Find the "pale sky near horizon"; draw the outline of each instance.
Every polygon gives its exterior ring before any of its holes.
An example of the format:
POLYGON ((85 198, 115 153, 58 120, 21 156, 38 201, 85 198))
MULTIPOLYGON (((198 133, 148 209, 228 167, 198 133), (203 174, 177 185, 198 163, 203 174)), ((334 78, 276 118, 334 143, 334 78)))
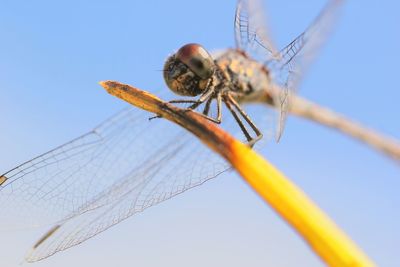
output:
MULTIPOLYGON (((188 42, 202 43, 207 49, 233 47, 233 22, 235 1, 75 1, 18 1, 0 0, 0 155, 0 173, 88 131, 100 122, 127 105, 105 93, 97 83, 102 80, 117 80, 150 90, 167 90, 160 71, 166 57, 188 42)), ((264 266, 324 266, 299 236, 267 206, 252 191, 236 174, 228 173, 128 220, 85 243, 33 265, 38 267, 89 266, 264 266)), ((380 266, 399 267, 400 218, 399 211, 400 165, 368 147, 337 132, 291 116, 281 143, 268 145, 262 153, 298 185, 380 266)), ((400 59, 399 2, 390 0, 374 1, 353 0, 346 3, 336 29, 302 83, 299 94, 377 130, 400 139, 398 65, 400 59)), ((266 4, 271 32, 279 48, 288 43, 312 21, 326 1, 267 0, 266 4)), ((24 254, 42 231, 0 232, 0 265, 10 267, 18 266, 24 254)))

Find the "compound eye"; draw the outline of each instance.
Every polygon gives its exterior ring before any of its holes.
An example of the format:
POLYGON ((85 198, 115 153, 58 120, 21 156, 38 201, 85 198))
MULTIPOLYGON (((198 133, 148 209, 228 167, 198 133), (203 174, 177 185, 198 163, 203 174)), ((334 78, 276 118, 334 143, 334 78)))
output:
POLYGON ((176 58, 186 65, 188 68, 202 79, 207 79, 211 77, 214 73, 215 67, 214 61, 208 52, 201 46, 197 44, 187 44, 179 49, 176 54, 176 58))

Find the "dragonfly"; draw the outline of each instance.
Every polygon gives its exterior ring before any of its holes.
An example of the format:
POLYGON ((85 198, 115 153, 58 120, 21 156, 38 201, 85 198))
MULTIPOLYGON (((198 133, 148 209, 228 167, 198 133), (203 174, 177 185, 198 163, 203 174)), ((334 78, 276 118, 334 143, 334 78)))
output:
MULTIPOLYGON (((130 107, 108 119, 87 133, 48 152, 38 156, 0 175, 0 227, 5 228, 18 228, 46 226, 50 229, 34 244, 26 257, 27 262, 39 261, 87 240, 128 218, 140 213, 146 209, 180 194, 230 170, 230 166, 225 161, 203 146, 189 134, 163 120, 149 120, 146 112, 130 107)), ((268 101, 277 108, 276 139, 281 137, 289 108, 291 96, 295 94, 303 75, 332 28, 342 1, 330 0, 321 12, 308 28, 282 49, 277 50, 269 36, 269 31, 264 24, 266 19, 258 0, 238 0, 234 17, 235 48, 212 54, 198 44, 186 44, 166 60, 163 73, 166 84, 174 93, 192 98, 171 100, 172 103, 188 103, 190 109, 195 109, 207 119, 217 123, 224 121, 223 127, 241 132, 252 146, 264 135, 244 109, 243 103, 268 101), (223 103, 232 116, 222 117, 223 103), (266 94, 274 87, 279 88, 278 95, 266 94), (215 102, 216 117, 210 113, 215 102)))

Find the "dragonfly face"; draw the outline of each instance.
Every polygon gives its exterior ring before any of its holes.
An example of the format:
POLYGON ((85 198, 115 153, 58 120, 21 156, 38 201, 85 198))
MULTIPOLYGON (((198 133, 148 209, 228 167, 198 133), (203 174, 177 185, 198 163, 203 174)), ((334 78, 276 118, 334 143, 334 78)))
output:
POLYGON ((168 87, 176 94, 186 96, 196 96, 205 91, 210 83, 215 70, 215 64, 210 54, 201 46, 197 44, 187 44, 180 48, 177 53, 168 58, 164 66, 164 79, 168 87))

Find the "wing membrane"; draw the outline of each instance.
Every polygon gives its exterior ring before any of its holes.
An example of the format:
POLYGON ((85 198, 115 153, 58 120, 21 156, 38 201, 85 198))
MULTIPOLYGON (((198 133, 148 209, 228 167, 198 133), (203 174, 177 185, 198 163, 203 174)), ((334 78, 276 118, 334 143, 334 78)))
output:
MULTIPOLYGON (((157 158, 157 153, 166 153, 172 149, 180 142, 186 142, 192 138, 181 129, 162 120, 148 121, 148 113, 129 108, 104 123, 92 131, 70 142, 21 165, 1 176, 7 177, 0 187, 0 223, 3 228, 20 228, 46 225, 59 222, 69 216, 75 216, 80 213, 82 208, 109 187, 115 186, 115 182, 120 182, 123 178, 145 166, 147 161, 152 162, 157 158)), ((199 156, 186 163, 182 157, 182 169, 187 171, 186 176, 182 177, 183 173, 172 179, 186 179, 192 183, 201 173, 204 177, 207 171, 214 172, 213 162, 208 168, 201 163, 199 156), (205 167, 202 171, 198 166, 205 167)), ((216 160, 222 164, 223 160, 216 160)), ((194 155, 185 155, 189 158, 194 155)))
POLYGON ((7 178, 0 188, 0 215, 2 228, 15 228, 46 225, 58 221, 87 201, 100 190, 114 179, 108 179, 113 169, 103 170, 111 165, 111 160, 102 165, 102 161, 108 161, 118 146, 118 135, 126 135, 126 126, 130 120, 135 120, 134 114, 128 109, 118 114, 90 132, 63 145, 31 160, 2 175, 7 178), (113 145, 113 152, 107 153, 113 145))
POLYGON ((268 29, 266 25, 266 19, 261 2, 258 0, 238 0, 234 22, 236 47, 246 52, 254 58, 263 62, 265 62, 273 59, 278 55, 278 51, 276 50, 270 37, 268 29))
POLYGON ((339 13, 340 8, 345 0, 331 0, 325 7, 319 15, 309 27, 294 40, 280 51, 278 58, 279 60, 272 62, 269 66, 275 73, 275 77, 276 81, 283 89, 279 97, 280 109, 280 115, 279 124, 277 130, 277 140, 279 140, 283 132, 288 110, 290 103, 290 96, 296 93, 300 82, 304 74, 316 56, 332 30, 339 13))
MULTIPOLYGON (((90 238, 129 217, 211 179, 228 170, 230 166, 221 158, 206 147, 190 134, 170 122, 160 119, 148 121, 150 114, 135 108, 128 108, 108 120, 88 133, 51 151, 29 161, 4 174, 0 188, 0 226, 11 228, 45 225, 52 226, 50 231, 34 245, 33 249, 27 257, 27 261, 36 261, 50 256, 57 252, 74 246, 90 238)), ((223 127, 233 134, 238 133, 242 139, 241 130, 230 116, 224 116, 223 127)), ((263 114, 253 106, 254 114, 263 114)))
POLYGON ((269 37, 269 32, 265 24, 265 16, 262 12, 262 6, 259 0, 238 0, 235 18, 235 39, 237 48, 246 52, 253 58, 262 62, 271 70, 274 75, 275 82, 281 87, 282 91, 276 101, 280 109, 279 114, 278 125, 276 128, 276 139, 278 142, 283 132, 288 110, 290 103, 290 96, 296 93, 298 87, 302 77, 332 29, 342 4, 345 0, 331 0, 310 26, 294 40, 284 48, 278 52, 274 47, 273 43, 269 37))
POLYGON ((229 167, 221 161, 219 166, 214 162, 206 150, 201 153, 189 138, 174 138, 174 142, 169 143, 153 153, 146 155, 146 160, 139 166, 93 198, 93 200, 87 203, 71 214, 56 226, 57 231, 50 230, 50 235, 45 235, 46 239, 41 241, 28 256, 27 261, 37 261, 52 255, 57 252, 74 246, 88 239, 131 216, 200 184, 218 175, 229 167), (184 164, 190 164, 192 168, 185 168, 184 164))

